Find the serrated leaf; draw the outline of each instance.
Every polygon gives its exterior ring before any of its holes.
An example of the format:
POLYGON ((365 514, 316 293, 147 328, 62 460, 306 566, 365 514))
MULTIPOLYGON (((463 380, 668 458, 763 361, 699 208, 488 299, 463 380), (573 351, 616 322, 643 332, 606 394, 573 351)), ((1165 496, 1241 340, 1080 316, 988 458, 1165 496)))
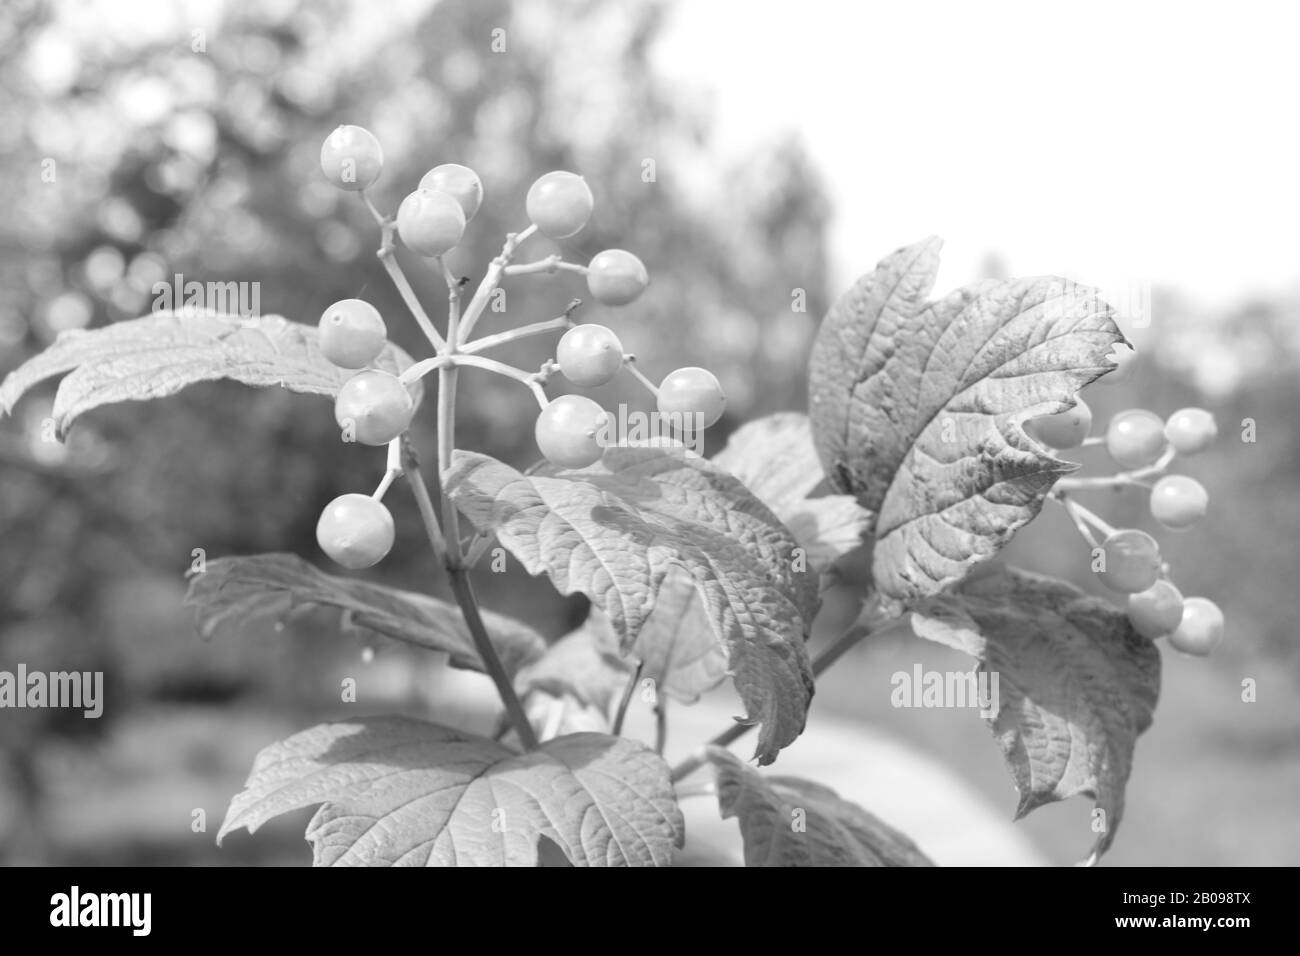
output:
POLYGON ((580 626, 549 646, 539 658, 520 671, 514 682, 517 692, 522 696, 534 691, 541 691, 555 697, 573 696, 580 704, 594 706, 608 717, 614 699, 624 688, 633 669, 620 655, 618 638, 601 612, 593 608, 587 620, 580 626))
POLYGON ((718 747, 709 747, 708 758, 715 769, 721 817, 739 819, 746 867, 889 866, 926 867, 934 865, 909 838, 823 785, 797 777, 762 774, 741 762, 733 753, 718 747))
POLYGON ((688 574, 679 570, 671 573, 661 586, 656 604, 629 654, 642 663, 642 677, 655 682, 656 693, 666 695, 686 705, 694 704, 701 695, 721 683, 728 674, 728 656, 725 644, 719 639, 710 624, 707 606, 688 574))
POLYGON ((690 574, 705 603, 714 632, 728 647, 730 671, 750 719, 761 723, 758 755, 765 764, 802 731, 812 690, 812 676, 804 642, 818 600, 812 576, 794 569, 794 541, 773 514, 735 479, 691 454, 661 446, 608 448, 601 462, 580 471, 558 472, 544 468, 527 476, 487 456, 460 452, 444 482, 447 492, 479 531, 494 533, 531 574, 547 574, 563 594, 582 592, 608 615, 626 653, 635 643, 668 573, 676 567, 690 574))
MULTIPOLYGON (((167 397, 197 382, 230 379, 255 387, 279 386, 298 392, 333 396, 355 372, 336 367, 319 352, 316 328, 274 315, 247 318, 208 311, 165 311, 91 330, 63 331, 51 346, 22 365, 0 382, 0 409, 8 415, 25 392, 46 379, 69 372, 57 389, 52 413, 59 434, 63 435, 79 415, 105 404, 167 397)), ((405 352, 389 342, 374 365, 398 375, 413 362, 405 352)), ((418 404, 421 393, 418 383, 410 389, 418 404)))
POLYGON ((739 479, 781 519, 807 554, 812 569, 823 572, 834 560, 858 545, 871 523, 872 514, 860 506, 851 494, 832 494, 810 497, 826 479, 814 444, 808 416, 790 412, 774 414, 743 425, 730 436, 727 444, 712 461, 739 479))
POLYGON ((683 822, 664 761, 638 742, 597 734, 578 734, 549 740, 536 750, 520 755, 493 741, 421 721, 392 716, 318 725, 260 751, 244 789, 233 798, 217 840, 241 826, 254 833, 266 820, 293 810, 320 804, 306 831, 317 866, 556 865, 554 854, 539 853, 538 842, 547 838, 576 866, 666 866, 683 840, 683 822))
MULTIPOLYGON (((224 629, 241 628, 254 618, 280 619, 296 607, 319 606, 337 608, 347 614, 351 627, 445 653, 454 667, 484 671, 484 666, 457 606, 436 598, 355 579, 326 574, 295 555, 278 553, 253 556, 209 560, 204 571, 191 576, 184 604, 194 608, 199 632, 207 639, 224 629)), ((547 646, 543 637, 526 625, 510 617, 485 610, 481 612, 487 631, 507 672, 512 675, 542 656, 547 646)))
POLYGON ((998 675, 998 711, 988 720, 1020 793, 1017 819, 1041 805, 1081 794, 1091 795, 1105 816, 1106 829, 1098 836, 1092 852, 1099 857, 1110 845, 1122 819, 1125 791, 1137 736, 1149 728, 1159 692, 1160 657, 1153 643, 1135 631, 1124 613, 1105 600, 1088 595, 1062 580, 1000 567, 924 604, 913 613, 912 626, 918 636, 961 650, 979 660, 977 671, 998 675))
POLYGON ((893 605, 932 594, 960 579, 971 565, 994 554, 1036 513, 1056 479, 1078 467, 1055 457, 1022 431, 1025 420, 1072 407, 1076 391, 1115 366, 1107 353, 1122 339, 1111 310, 1092 290, 1056 277, 983 281, 928 303, 939 262, 940 240, 930 239, 891 254, 832 306, 817 337, 810 366, 810 404, 815 442, 832 487, 852 494, 876 515, 873 569, 877 588, 893 605))

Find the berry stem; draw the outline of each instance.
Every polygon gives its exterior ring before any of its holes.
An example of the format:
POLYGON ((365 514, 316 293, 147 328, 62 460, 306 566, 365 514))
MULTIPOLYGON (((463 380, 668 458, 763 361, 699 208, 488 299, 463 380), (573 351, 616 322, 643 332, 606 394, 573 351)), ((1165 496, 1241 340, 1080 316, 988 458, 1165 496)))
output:
POLYGON ((636 365, 636 357, 632 354, 628 354, 623 356, 624 368, 632 375, 654 396, 658 396, 658 386, 653 383, 649 378, 642 373, 636 365))
MULTIPOLYGON (((496 687, 510 722, 525 748, 531 750, 539 746, 536 734, 485 627, 460 549, 459 541, 453 535, 454 549, 448 548, 430 493, 413 447, 407 440, 403 445, 405 472, 408 476, 426 532, 436 555, 443 557, 449 575, 452 590, 484 667, 496 687)), ((439 477, 435 476, 433 482, 436 493, 445 505, 451 505, 439 477)), ((449 508, 444 507, 444 519, 449 508)))
POLYGON ((454 364, 475 367, 501 375, 519 382, 527 387, 532 391, 540 406, 544 409, 550 402, 540 382, 540 373, 530 373, 498 361, 475 355, 468 355, 462 352, 454 355, 454 364))
POLYGON ((1099 545, 1091 529, 1078 512, 1075 504, 1063 494, 1052 494, 1051 498, 1063 506, 1081 537, 1095 550, 1099 545))
POLYGON ((638 662, 625 687, 617 708, 611 731, 614 736, 621 735, 627 711, 644 666, 644 662, 638 662))
POLYGON ((1057 481, 1055 489, 1067 493, 1076 491, 1134 486, 1141 486, 1144 479, 1160 475, 1165 471, 1176 455, 1176 451, 1170 445, 1156 462, 1142 468, 1120 472, 1107 476, 1076 478, 1063 478, 1057 481))
POLYGON ((543 274, 554 274, 558 269, 562 261, 561 255, 553 254, 542 259, 527 263, 507 265, 502 271, 503 277, 543 274))
POLYGON ((566 330, 574 325, 570 315, 581 305, 581 299, 573 299, 561 315, 553 319, 533 323, 500 333, 481 337, 471 342, 466 343, 459 349, 458 354, 473 354, 526 338, 554 331, 566 330))
POLYGON ((666 748, 668 728, 667 713, 667 701, 663 695, 656 692, 654 711, 656 726, 655 750, 661 757, 666 748))
POLYGON ((485 309, 490 296, 500 283, 505 269, 510 263, 518 246, 537 231, 536 224, 531 224, 519 233, 509 233, 498 257, 492 261, 486 274, 464 311, 459 331, 460 340, 459 344, 464 344, 485 309))
POLYGON ((449 354, 424 359, 414 363, 399 375, 399 380, 405 385, 409 385, 423 378, 431 372, 455 363, 453 357, 449 354))
POLYGON ((402 460, 402 438, 397 438, 387 444, 387 467, 384 475, 372 496, 374 500, 381 501, 396 478, 403 474, 402 460))
POLYGON ((381 227, 382 235, 381 243, 377 255, 413 316, 423 332, 438 353, 442 355, 447 349, 447 343, 433 325, 396 259, 394 242, 395 226, 391 219, 383 216, 365 194, 362 190, 359 195, 366 206, 381 227))
POLYGON ((442 257, 436 257, 436 264, 443 276, 448 289, 448 321, 446 338, 449 352, 455 353, 460 340, 458 330, 460 315, 460 284, 458 279, 454 276, 442 257))

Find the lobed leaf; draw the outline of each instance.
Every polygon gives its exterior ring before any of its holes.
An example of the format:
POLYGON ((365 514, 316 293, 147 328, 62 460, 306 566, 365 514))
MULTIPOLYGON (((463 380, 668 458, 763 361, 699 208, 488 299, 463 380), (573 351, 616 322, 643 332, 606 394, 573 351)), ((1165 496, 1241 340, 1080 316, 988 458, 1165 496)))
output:
POLYGON ((813 686, 804 639, 818 602, 813 576, 795 569, 795 542, 774 515, 735 479, 682 449, 655 447, 608 448, 601 462, 580 471, 539 470, 527 476, 485 455, 459 453, 443 484, 461 512, 481 531, 494 533, 531 574, 547 574, 562 593, 582 592, 607 614, 626 654, 635 645, 667 576, 675 568, 689 574, 705 605, 714 635, 727 646, 730 670, 750 720, 761 723, 758 758, 766 764, 802 731, 813 686))
MULTIPOLYGON (((11 413, 18 400, 32 387, 49 378, 68 373, 58 387, 52 412, 59 436, 65 434, 77 416, 102 405, 167 397, 196 382, 230 379, 257 387, 279 386, 298 392, 331 396, 356 372, 336 367, 319 352, 316 328, 275 315, 248 317, 199 310, 161 312, 91 330, 71 330, 61 333, 52 345, 9 374, 0 385, 0 412, 11 413)), ((400 375, 413 361, 404 351, 389 342, 374 366, 400 375)), ((418 404, 421 393, 419 383, 410 388, 418 404)))
MULTIPOLYGON (((326 574, 294 554, 277 553, 245 557, 230 557, 209 561, 206 570, 191 576, 185 604, 194 608, 199 631, 206 639, 227 628, 237 628, 258 617, 281 618, 293 608, 312 606, 334 607, 344 612, 352 627, 448 654, 451 665, 483 672, 484 666, 457 606, 436 598, 359 580, 326 574)), ((511 617, 484 610, 482 614, 488 634, 507 672, 512 675, 541 658, 547 648, 543 636, 511 617)))
POLYGON ((1023 432, 1024 421, 1072 407, 1077 390, 1114 367, 1109 351, 1122 338, 1109 307, 1093 290, 1053 276, 980 282, 928 303, 938 267, 940 240, 932 238, 891 254, 831 307, 815 342, 810 369, 810 404, 815 444, 832 487, 851 494, 876 515, 873 571, 877 588, 894 606, 932 594, 961 579, 970 566, 995 554, 1038 510, 1055 481, 1078 466, 1055 457, 1023 432))
POLYGON ((683 840, 683 821, 664 761, 636 741, 589 733, 556 738, 525 754, 516 753, 493 741, 421 721, 388 716, 319 725, 260 751, 244 789, 234 797, 216 840, 241 827, 254 833, 265 821, 291 810, 320 805, 306 831, 318 866, 520 866, 561 865, 560 854, 575 866, 666 866, 683 840))
POLYGON ((741 762, 734 754, 720 747, 709 747, 708 758, 715 769, 721 817, 739 819, 746 866, 758 867, 839 866, 892 866, 925 867, 934 865, 909 838, 857 805, 843 799, 831 789, 801 778, 762 774, 741 762))
POLYGON ((1044 804, 1083 794, 1092 796, 1105 824, 1092 849, 1097 858, 1109 847, 1122 819, 1125 791, 1137 736, 1150 726, 1160 687, 1160 657, 1153 643, 1136 632, 1124 613, 1103 599, 1089 596, 1066 582, 1010 568, 996 568, 917 608, 911 622, 917 635, 962 651, 979 660, 977 671, 998 675, 998 710, 989 722, 1020 793, 1017 819, 1044 804))

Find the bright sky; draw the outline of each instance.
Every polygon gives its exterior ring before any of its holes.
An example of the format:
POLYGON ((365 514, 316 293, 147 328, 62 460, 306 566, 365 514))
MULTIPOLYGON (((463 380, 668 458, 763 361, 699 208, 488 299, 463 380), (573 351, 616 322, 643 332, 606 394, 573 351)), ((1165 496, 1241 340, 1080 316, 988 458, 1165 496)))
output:
POLYGON ((798 130, 828 180, 836 213, 833 247, 837 282, 847 282, 894 248, 933 233, 945 238, 945 261, 938 292, 970 280, 989 251, 1000 254, 1013 274, 1058 273, 1105 287, 1134 282, 1171 285, 1211 303, 1300 286, 1300 5, 1280 3, 1040 2, 895 2, 690 0, 681 4, 660 53, 665 73, 712 90, 721 146, 725 155, 740 156, 757 141, 785 129, 798 130))

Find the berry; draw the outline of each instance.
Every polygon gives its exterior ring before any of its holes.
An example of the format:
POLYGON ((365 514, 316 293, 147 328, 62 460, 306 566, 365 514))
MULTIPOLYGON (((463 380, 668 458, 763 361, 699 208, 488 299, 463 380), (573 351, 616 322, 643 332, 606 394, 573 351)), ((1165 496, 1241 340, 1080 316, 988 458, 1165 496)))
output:
POLYGON ((454 197, 461 206, 467 222, 472 219, 480 206, 483 196, 483 187, 480 179, 474 171, 465 166, 457 164, 443 164, 432 169, 423 176, 418 188, 444 192, 454 197))
POLYGON ((704 428, 711 426, 721 417, 726 405, 725 395, 716 377, 706 369, 695 367, 688 367, 674 370, 660 383, 657 403, 659 412, 667 415, 700 416, 696 424, 684 430, 692 431, 695 427, 704 428))
POLYGON ((648 272, 639 258, 629 252, 617 248, 598 253, 589 263, 587 277, 588 287, 596 301, 609 306, 623 306, 635 300, 647 287, 649 280, 648 272))
POLYGON ((1077 448, 1089 434, 1092 421, 1091 410, 1081 397, 1076 397, 1075 406, 1063 412, 1034 419, 1030 424, 1032 433, 1041 443, 1057 450, 1077 448))
POLYGON ((425 189, 418 189, 406 197, 399 206, 396 219, 397 231, 405 245, 418 254, 430 257, 441 256, 459 243, 466 229, 466 217, 460 202, 449 193, 425 189))
POLYGON ((1121 466, 1132 468, 1146 466, 1156 461, 1167 447, 1162 420, 1152 412, 1140 409, 1129 409, 1118 413, 1110 419, 1105 438, 1106 448, 1112 458, 1121 466))
POLYGON ((1203 597, 1190 597, 1185 600, 1182 621, 1169 637, 1170 644, 1180 651, 1197 656, 1206 656, 1218 646, 1224 635, 1224 615, 1215 603, 1203 597))
POLYGON ((1177 588, 1168 580, 1158 580, 1150 589, 1128 595, 1127 604, 1127 614, 1130 622, 1139 633, 1152 640, 1171 633, 1178 627, 1184 612, 1184 600, 1177 588))
POLYGON ((1191 407, 1178 410, 1168 417, 1164 430, 1167 438, 1179 455, 1194 455, 1208 448, 1217 437, 1217 426, 1213 415, 1204 409, 1191 407))
POLYGON ((1103 584, 1113 590, 1130 594, 1145 591, 1155 585, 1161 570, 1161 560, 1157 543, 1150 535, 1135 529, 1120 529, 1108 536, 1102 544, 1104 563, 1097 572, 1103 584))
POLYGON ((1115 343, 1108 354, 1108 358, 1114 363, 1113 368, 1101 376, 1095 383, 1101 385, 1115 385, 1127 383, 1132 378, 1135 366, 1136 352, 1132 346, 1126 343, 1115 343))
POLYGON ((401 435, 409 425, 414 413, 414 403, 408 390, 395 375, 379 370, 366 370, 355 375, 343 385, 336 398, 335 417, 341 429, 351 427, 356 441, 369 445, 384 445, 401 435))
POLYGON ((337 563, 348 569, 357 570, 373 566, 386 556, 394 543, 395 531, 393 519, 387 508, 379 501, 362 494, 351 493, 339 496, 329 503, 321 513, 316 530, 317 541, 324 552, 337 563))
POLYGON ((623 350, 619 340, 613 331, 603 326, 593 324, 576 326, 568 331, 561 339, 557 347, 557 359, 561 372, 576 385, 584 387, 595 387, 609 382, 623 365, 623 350))
POLYGON ((1206 514, 1208 503, 1208 494, 1203 485, 1194 479, 1181 475, 1170 475, 1162 478, 1154 485, 1150 498, 1151 513, 1160 524, 1172 530, 1185 530, 1199 522, 1206 514))
POLYGON ((326 178, 337 187, 352 191, 364 190, 373 184, 380 176, 383 166, 383 153, 378 141, 367 129, 352 125, 340 125, 326 138, 322 146, 320 156, 320 166, 326 178))
POLYGON ((367 302, 356 298, 337 301, 324 312, 319 322, 319 346, 326 358, 336 366, 349 369, 359 369, 373 361, 382 351, 386 342, 386 326, 378 311, 367 302))
POLYGON ((585 226, 594 208, 594 198, 584 179, 576 174, 563 171, 552 171, 538 178, 529 188, 526 198, 526 212, 532 222, 536 224, 541 232, 552 239, 563 239, 573 236, 585 226))
POLYGON ((577 395, 564 395, 552 401, 539 414, 535 427, 536 442, 543 455, 553 464, 567 468, 582 468, 599 460, 603 454, 603 432, 607 426, 608 416, 604 409, 591 399, 577 395))

